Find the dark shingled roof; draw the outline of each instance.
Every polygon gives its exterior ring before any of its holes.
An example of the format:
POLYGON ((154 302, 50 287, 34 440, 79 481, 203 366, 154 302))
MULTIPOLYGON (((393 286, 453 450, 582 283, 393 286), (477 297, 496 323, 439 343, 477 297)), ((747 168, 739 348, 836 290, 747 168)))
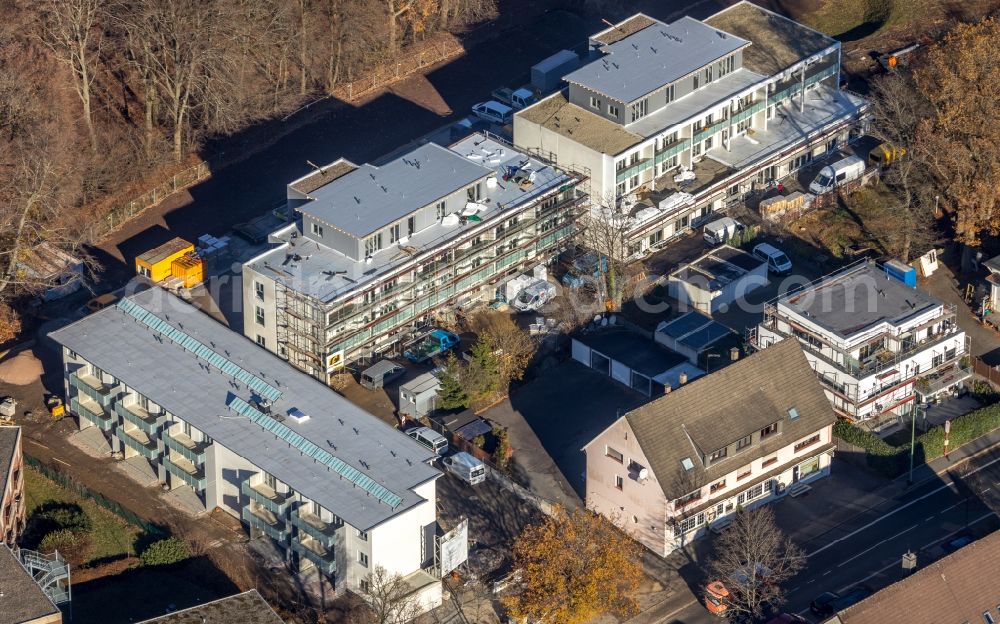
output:
POLYGON ((163 616, 147 620, 139 624, 284 624, 284 622, 255 590, 249 591, 163 616))
POLYGON ((1000 532, 994 532, 921 569, 913 575, 886 588, 838 613, 841 624, 909 624, 916 621, 934 623, 983 622, 983 614, 989 611, 995 621, 1000 622, 1000 595, 996 594, 997 580, 1000 576, 1000 532))
POLYGON ((58 614, 59 610, 35 582, 27 571, 21 565, 7 545, 0 543, 0 581, 2 585, 3 594, 0 598, 0 624, 18 624, 58 614))
POLYGON ((696 380, 625 415, 665 495, 672 500, 698 487, 714 481, 740 466, 770 454, 833 423, 836 418, 815 374, 809 365, 797 340, 785 340, 716 372, 696 380), (736 455, 705 468, 702 456, 732 443, 778 420, 783 420, 781 433, 736 455), (690 457, 695 467, 693 473, 686 474, 680 463, 690 457), (787 411, 794 407, 799 418, 790 420, 787 411))
POLYGON ((708 25, 749 41, 753 44, 743 50, 743 66, 752 71, 767 75, 774 75, 802 60, 836 43, 833 39, 794 21, 748 2, 743 1, 708 18, 704 22, 708 25))

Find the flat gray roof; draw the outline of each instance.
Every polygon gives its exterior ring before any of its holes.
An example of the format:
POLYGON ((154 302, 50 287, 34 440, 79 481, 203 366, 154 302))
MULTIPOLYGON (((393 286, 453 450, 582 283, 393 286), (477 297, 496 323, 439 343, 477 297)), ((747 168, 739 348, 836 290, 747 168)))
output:
POLYGON ((50 337, 200 430, 219 443, 344 519, 349 524, 364 531, 423 501, 412 489, 441 475, 425 462, 434 455, 421 445, 281 359, 164 290, 155 288, 124 298, 161 319, 168 329, 180 330, 257 378, 240 381, 133 316, 122 301, 52 333, 50 337), (261 382, 279 392, 270 413, 281 416, 296 408, 310 417, 300 424, 287 417, 281 424, 401 498, 395 509, 349 479, 230 408, 234 397, 249 402, 263 389, 261 382))
POLYGON ((254 258, 247 263, 254 271, 280 282, 293 289, 325 302, 362 288, 368 283, 403 265, 436 251, 449 241, 477 230, 486 230, 495 226, 491 221, 511 209, 535 200, 571 179, 569 175, 509 146, 477 133, 463 139, 446 150, 460 160, 468 162, 488 174, 492 173, 502 180, 502 172, 511 167, 527 166, 536 178, 529 188, 523 189, 512 183, 501 183, 492 188, 483 184, 481 202, 487 209, 478 213, 482 220, 481 224, 447 225, 440 221, 411 235, 404 245, 388 245, 374 255, 370 262, 358 261, 301 235, 300 224, 292 224, 272 234, 272 241, 278 243, 275 248, 254 258), (290 255, 298 254, 299 259, 288 259, 290 255))
POLYGON ((910 319, 943 305, 941 301, 917 289, 908 287, 898 280, 888 277, 885 271, 873 264, 865 263, 831 275, 802 290, 779 299, 778 305, 794 312, 840 337, 845 339, 883 323, 898 326, 910 319))
POLYGON ((697 311, 690 311, 669 322, 663 322, 657 327, 656 332, 665 334, 673 338, 682 344, 694 350, 699 352, 721 339, 734 333, 731 329, 697 311))
POLYGON ((631 102, 749 44, 746 40, 716 29, 690 17, 686 16, 670 24, 657 22, 605 47, 606 55, 564 76, 566 80, 627 103, 631 102))
POLYGON ((297 210, 357 238, 362 238, 408 215, 489 175, 492 171, 435 143, 427 143, 381 166, 365 164, 310 192, 313 201, 300 206, 297 210))
POLYGON ((620 329, 611 329, 604 331, 576 336, 575 340, 608 357, 621 362, 630 368, 646 376, 654 377, 670 370, 679 364, 688 361, 686 357, 666 348, 650 339, 628 330, 620 329))
POLYGON ((748 253, 725 245, 710 251, 691 262, 680 267, 669 275, 677 279, 689 281, 693 273, 701 276, 708 281, 708 287, 717 290, 741 278, 765 263, 748 253))
POLYGON ((37 584, 17 559, 7 544, 0 543, 0 583, 3 591, 0 597, 0 624, 20 624, 59 613, 59 610, 37 584))
POLYGON ((284 624, 282 620, 256 590, 254 589, 245 592, 144 621, 138 624, 284 624))

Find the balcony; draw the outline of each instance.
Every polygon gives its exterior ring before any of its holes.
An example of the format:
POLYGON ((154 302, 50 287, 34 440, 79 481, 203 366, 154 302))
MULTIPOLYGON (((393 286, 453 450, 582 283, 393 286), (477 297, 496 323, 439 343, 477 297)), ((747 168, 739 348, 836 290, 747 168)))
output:
POLYGON ((149 435, 157 434, 161 423, 164 417, 164 414, 152 414, 138 404, 124 405, 120 402, 116 402, 114 408, 116 413, 124 419, 124 421, 133 425, 140 430, 149 435))
POLYGON ((634 175, 636 175, 653 166, 653 159, 649 158, 644 158, 634 164, 616 172, 616 181, 619 182, 625 180, 634 175))
POLYGON ((155 441, 151 440, 147 434, 139 429, 128 427, 119 427, 116 433, 117 437, 121 440, 124 445, 134 450, 147 459, 154 460, 159 458, 161 451, 158 447, 155 441))
POLYGON ((80 418, 88 421, 99 428, 104 431, 112 431, 118 422, 110 415, 98 404, 85 395, 79 397, 73 397, 70 401, 70 411, 80 418))
POLYGON ((204 462, 204 456, 205 452, 210 445, 202 442, 195 442, 188 436, 182 433, 175 433, 175 434, 164 436, 163 439, 166 447, 176 454, 187 460, 196 466, 201 466, 204 462))
POLYGON ((336 559, 335 554, 332 549, 328 549, 322 544, 308 537, 295 539, 291 540, 291 549, 312 563, 322 572, 329 575, 334 574, 336 570, 336 559))
POLYGON ((253 477, 243 481, 241 485, 241 492, 251 500, 265 508, 271 512, 280 516, 284 516, 287 510, 291 495, 290 493, 279 493, 269 486, 263 483, 252 483, 253 477))
POLYGON ((327 547, 332 547, 335 541, 336 536, 337 526, 331 523, 324 522, 323 520, 315 515, 304 510, 300 507, 292 510, 291 515, 291 522, 299 531, 301 536, 302 532, 327 547))
POLYGON ((69 375, 70 385, 76 388, 82 393, 99 405, 106 408, 111 402, 121 392, 121 384, 112 385, 104 383, 93 375, 77 371, 69 375))
POLYGON ((660 150, 655 153, 654 161, 657 165, 676 155, 677 155, 690 148, 691 140, 686 138, 683 138, 663 146, 660 150))
POLYGON ((165 469, 172 475, 178 478, 198 492, 204 491, 206 483, 205 475, 203 470, 184 458, 173 455, 164 457, 163 462, 165 469))
POLYGON ((252 503, 243 508, 241 515, 243 520, 252 528, 260 531, 276 541, 287 544, 289 537, 288 526, 267 509, 256 506, 252 503))

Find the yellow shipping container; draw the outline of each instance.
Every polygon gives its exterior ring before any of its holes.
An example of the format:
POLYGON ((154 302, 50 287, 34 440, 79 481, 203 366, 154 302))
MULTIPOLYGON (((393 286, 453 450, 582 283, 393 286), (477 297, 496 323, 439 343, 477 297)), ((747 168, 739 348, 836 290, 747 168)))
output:
POLYGON ((190 288, 203 282, 204 280, 204 260, 197 255, 192 253, 172 261, 171 269, 173 277, 181 279, 183 288, 190 288))
POLYGON ((172 276, 172 266, 173 262, 189 253, 193 253, 195 248, 193 244, 181 238, 177 237, 155 248, 140 255, 136 259, 136 273, 144 276, 155 282, 160 282, 172 276))

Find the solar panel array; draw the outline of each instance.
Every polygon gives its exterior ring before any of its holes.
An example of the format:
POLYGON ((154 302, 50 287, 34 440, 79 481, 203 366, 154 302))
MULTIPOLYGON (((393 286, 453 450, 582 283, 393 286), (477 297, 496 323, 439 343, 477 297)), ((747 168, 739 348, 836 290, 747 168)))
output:
POLYGON ((228 407, 235 412, 247 417, 254 423, 286 442, 307 456, 327 466, 362 489, 394 509, 402 502, 402 498, 389 490, 370 477, 310 441, 275 419, 261 412, 239 397, 232 396, 227 403, 228 407))
POLYGON ((117 301, 117 307, 154 331, 166 337, 222 372, 241 382, 263 397, 273 402, 278 400, 282 395, 281 391, 257 376, 249 372, 188 334, 170 324, 127 298, 117 301))

